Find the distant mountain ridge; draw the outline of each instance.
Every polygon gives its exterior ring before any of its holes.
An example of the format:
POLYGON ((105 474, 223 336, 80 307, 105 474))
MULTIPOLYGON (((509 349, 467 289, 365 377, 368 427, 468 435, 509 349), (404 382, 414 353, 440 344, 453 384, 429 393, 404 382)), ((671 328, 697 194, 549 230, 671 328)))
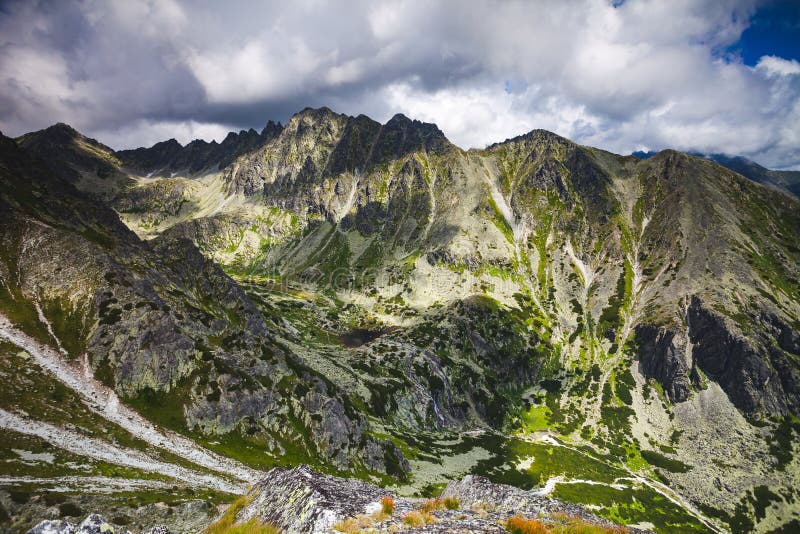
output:
POLYGON ((210 170, 216 170, 226 167, 238 156, 261 145, 277 136, 282 131, 283 126, 270 120, 260 133, 252 129, 238 133, 230 132, 221 143, 195 140, 183 146, 174 139, 157 143, 151 147, 120 151, 116 153, 123 165, 133 171, 150 176, 170 176, 182 171, 191 175, 210 170))
MULTIPOLYGON (((744 176, 756 182, 776 188, 800 198, 800 171, 785 171, 768 169, 742 156, 730 156, 722 153, 706 154, 698 152, 689 152, 693 155, 711 160, 744 176)), ((657 152, 647 151, 636 151, 631 154, 637 158, 645 159, 654 156, 657 152)))

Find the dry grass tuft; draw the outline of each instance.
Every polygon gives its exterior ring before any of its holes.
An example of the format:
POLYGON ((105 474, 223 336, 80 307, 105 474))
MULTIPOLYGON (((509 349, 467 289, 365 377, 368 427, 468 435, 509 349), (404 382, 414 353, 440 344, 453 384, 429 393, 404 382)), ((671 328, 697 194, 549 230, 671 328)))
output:
POLYGON ((443 499, 439 498, 435 498, 431 499, 428 499, 420 504, 417 508, 423 512, 428 513, 438 510, 445 509, 445 503, 443 499))
POLYGON ((451 510, 456 510, 460 509, 460 502, 458 498, 454 497, 445 497, 443 501, 446 509, 451 510))
POLYGON ((395 507, 395 503, 394 499, 390 496, 383 496, 380 501, 381 505, 381 511, 385 514, 390 516, 393 514, 395 507))
POLYGON ((372 527, 375 520, 379 522, 387 518, 380 510, 370 515, 361 514, 353 518, 348 518, 340 522, 333 526, 333 529, 342 532, 349 534, 354 534, 362 532, 365 529, 372 527))
POLYGON ((402 522, 412 527, 416 528, 424 526, 424 525, 434 523, 436 520, 434 516, 429 513, 415 510, 408 513, 403 516, 402 522))
POLYGON ((505 524, 506 530, 513 534, 624 534, 629 533, 629 529, 619 526, 607 527, 589 523, 579 517, 563 514, 554 514, 553 518, 560 523, 551 524, 547 525, 535 519, 524 518, 520 516, 516 516, 509 519, 505 524))
POLYGON ((226 534, 280 534, 277 529, 269 525, 262 524, 256 519, 254 518, 247 522, 242 524, 232 526, 223 532, 226 534))
POLYGON ((524 518, 520 516, 515 516, 508 519, 505 524, 506 530, 512 534, 551 534, 551 532, 546 525, 537 520, 533 519, 524 518))
POLYGON ((354 518, 349 518, 345 520, 340 522, 333 526, 334 530, 348 534, 356 534, 361 531, 361 528, 358 521, 354 518))

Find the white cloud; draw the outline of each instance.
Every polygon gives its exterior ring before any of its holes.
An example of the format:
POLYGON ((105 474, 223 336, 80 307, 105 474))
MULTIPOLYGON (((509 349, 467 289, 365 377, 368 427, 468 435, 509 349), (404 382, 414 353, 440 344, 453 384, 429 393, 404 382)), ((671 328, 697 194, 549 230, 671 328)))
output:
POLYGON ((75 120, 77 110, 85 101, 85 83, 78 81, 70 81, 67 74, 68 66, 64 58, 55 52, 43 53, 31 47, 8 45, 0 49, 0 95, 19 95, 13 101, 5 103, 0 99, 0 113, 3 117, 3 130, 19 130, 28 126, 43 127, 51 124, 50 117, 63 117, 63 121, 75 120))
POLYGON ((787 76, 800 74, 800 62, 794 59, 788 60, 775 56, 762 56, 754 69, 761 71, 768 76, 787 76))
POLYGON ((568 137, 575 137, 596 125, 596 119, 587 115, 581 106, 576 106, 555 97, 541 98, 536 88, 531 87, 521 94, 505 93, 502 84, 498 83, 491 87, 473 88, 442 89, 432 93, 421 91, 408 84, 396 84, 385 89, 384 97, 390 108, 423 121, 436 123, 448 136, 453 143, 465 148, 482 148, 489 144, 522 134, 536 128, 547 129, 568 137))
POLYGON ((36 3, 18 1, 0 18, 0 128, 12 133, 64 119, 91 134, 117 131, 125 143, 149 143, 157 125, 214 124, 219 128, 262 125, 269 118, 285 120, 288 114, 308 105, 326 105, 351 114, 366 113, 384 121, 396 112, 437 123, 452 140, 461 146, 482 146, 538 128, 547 128, 581 142, 624 153, 640 147, 672 147, 744 154, 764 164, 782 167, 798 165, 800 65, 797 61, 767 55, 753 68, 722 52, 739 40, 759 0, 631 0, 616 8, 602 0, 524 2, 389 0, 356 0, 340 5, 321 1, 193 3, 187 1, 121 0, 113 2, 57 3, 44 10, 36 3))
POLYGON ((222 141, 230 131, 236 130, 235 126, 229 125, 191 121, 156 121, 138 120, 121 128, 106 130, 100 130, 94 133, 100 141, 116 150, 135 148, 142 146, 151 146, 158 142, 174 138, 183 145, 197 139, 222 141))

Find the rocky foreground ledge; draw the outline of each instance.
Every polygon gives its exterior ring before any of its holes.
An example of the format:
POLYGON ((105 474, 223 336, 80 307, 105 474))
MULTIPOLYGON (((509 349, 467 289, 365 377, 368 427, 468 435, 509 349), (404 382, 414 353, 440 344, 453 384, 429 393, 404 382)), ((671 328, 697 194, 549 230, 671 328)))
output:
MULTIPOLYGON (((492 483, 484 478, 470 475, 459 481, 450 483, 437 500, 401 497, 375 485, 354 479, 348 479, 317 473, 304 465, 293 469, 274 468, 244 497, 233 504, 217 524, 215 532, 225 532, 223 525, 270 525, 280 532, 297 533, 373 532, 480 533, 508 532, 506 524, 510 518, 535 519, 556 532, 565 532, 568 525, 598 526, 597 532, 619 533, 643 531, 618 526, 592 514, 578 506, 510 486, 492 483)), ((78 526, 62 521, 44 521, 30 530, 28 534, 73 534, 128 533, 109 524, 100 516, 93 514, 78 526)), ((170 532, 166 526, 160 525, 149 529, 145 534, 166 534, 170 532)))

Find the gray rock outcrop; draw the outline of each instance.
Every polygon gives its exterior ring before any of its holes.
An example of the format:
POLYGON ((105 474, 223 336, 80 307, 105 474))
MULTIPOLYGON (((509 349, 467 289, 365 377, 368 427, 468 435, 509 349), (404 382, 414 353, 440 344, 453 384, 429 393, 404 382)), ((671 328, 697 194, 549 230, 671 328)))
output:
POLYGON ((454 499, 449 510, 442 500, 432 501, 425 510, 426 499, 402 497, 375 485, 354 479, 347 479, 319 473, 306 466, 290 469, 274 468, 254 487, 250 503, 237 514, 235 523, 245 523, 253 519, 276 527, 283 532, 300 533, 337 532, 336 527, 346 521, 358 520, 363 528, 374 528, 380 531, 408 528, 407 515, 417 513, 428 514, 425 524, 414 528, 415 532, 439 533, 458 532, 504 532, 503 523, 513 516, 522 516, 552 523, 561 522, 563 517, 577 518, 592 525, 615 527, 613 523, 598 517, 577 506, 510 486, 492 483, 486 478, 469 475, 460 481, 452 482, 446 487, 441 497, 454 499), (392 514, 381 514, 381 498, 390 496, 395 503, 392 514))
MULTIPOLYGON (((65 520, 46 520, 41 522, 27 532, 27 534, 131 534, 128 530, 122 529, 118 529, 99 514, 90 514, 77 526, 65 520)), ((170 531, 163 525, 157 525, 142 533, 145 534, 170 534, 170 531)))

